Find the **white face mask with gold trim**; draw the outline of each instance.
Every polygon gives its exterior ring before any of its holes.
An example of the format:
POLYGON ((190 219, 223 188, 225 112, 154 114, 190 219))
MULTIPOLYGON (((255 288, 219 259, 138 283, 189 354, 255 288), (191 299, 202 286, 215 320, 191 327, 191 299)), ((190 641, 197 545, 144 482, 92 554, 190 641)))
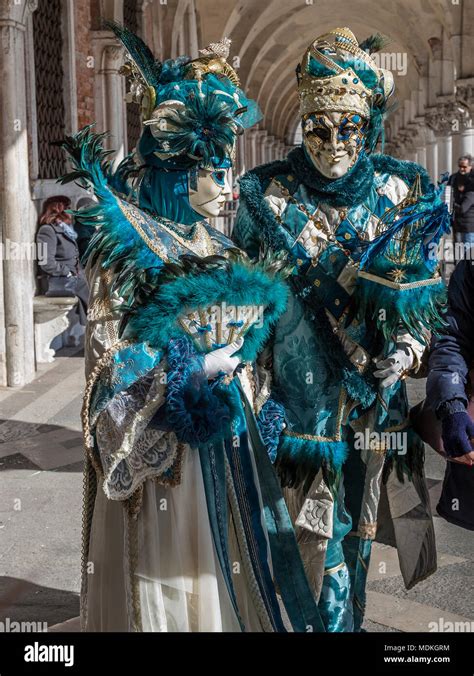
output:
POLYGON ((303 141, 308 154, 316 169, 325 177, 335 179, 344 175, 353 167, 365 145, 365 139, 367 128, 367 120, 357 113, 345 112, 316 112, 305 116, 302 123, 303 129, 303 141))
POLYGON ((225 202, 229 197, 231 193, 231 189, 229 181, 229 168, 221 168, 219 169, 199 169, 196 186, 196 190, 189 189, 189 201, 192 208, 198 213, 207 218, 219 216, 225 202))

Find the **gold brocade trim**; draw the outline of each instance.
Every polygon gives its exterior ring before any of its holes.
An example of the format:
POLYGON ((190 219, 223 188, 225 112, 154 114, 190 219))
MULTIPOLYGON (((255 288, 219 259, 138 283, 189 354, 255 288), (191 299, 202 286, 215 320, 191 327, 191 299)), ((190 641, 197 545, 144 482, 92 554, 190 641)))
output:
POLYGON ((346 567, 346 563, 344 562, 341 563, 331 568, 326 569, 323 574, 324 575, 329 575, 334 573, 346 567))
MULTIPOLYGON (((106 317, 112 315, 112 305, 110 295, 106 293, 113 280, 112 270, 108 269, 101 269, 100 278, 102 287, 103 284, 103 292, 102 301, 106 317)), ((106 334, 112 346, 117 342, 118 337, 114 321, 110 319, 105 319, 105 326, 106 334)))
POLYGON ((221 321, 216 323, 216 344, 221 345, 223 341, 223 322, 221 321))
POLYGON ((257 400, 257 385, 255 377, 251 363, 245 363, 245 370, 252 396, 251 405, 255 413, 257 416, 259 412, 256 408, 257 400))
POLYGON ((132 344, 132 340, 125 340, 114 345, 110 348, 98 359, 87 380, 85 388, 81 413, 84 445, 86 456, 92 464, 99 477, 103 477, 102 467, 100 465, 94 455, 94 449, 90 427, 89 415, 90 409, 90 402, 93 389, 99 377, 102 370, 113 355, 121 349, 132 344))
MULTIPOLYGON (((160 243, 155 242, 147 235, 142 227, 131 211, 127 211, 124 207, 124 205, 120 199, 117 199, 118 205, 123 214, 147 245, 159 258, 165 262, 169 260, 165 250, 160 243)), ((127 209, 130 209, 129 205, 127 209)))
POLYGON ((359 271, 359 276, 375 283, 386 286, 393 289, 400 290, 407 290, 432 285, 439 283, 442 278, 439 276, 433 278, 407 283, 397 283, 364 271, 359 271))
POLYGON ((171 236, 185 248, 195 253, 206 256, 213 255, 215 252, 215 246, 213 241, 206 228, 203 224, 198 222, 195 227, 195 231, 192 238, 189 240, 181 236, 174 230, 168 227, 160 221, 159 225, 171 236))

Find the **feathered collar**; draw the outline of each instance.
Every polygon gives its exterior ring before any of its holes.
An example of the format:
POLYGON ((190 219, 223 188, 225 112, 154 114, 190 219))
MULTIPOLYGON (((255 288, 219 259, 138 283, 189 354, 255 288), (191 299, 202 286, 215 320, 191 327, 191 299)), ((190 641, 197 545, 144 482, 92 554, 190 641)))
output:
POLYGON ((353 168, 343 176, 337 179, 329 179, 318 172, 305 153, 304 148, 301 146, 290 151, 287 158, 293 173, 310 191, 313 197, 318 201, 327 203, 335 207, 352 207, 365 202, 369 195, 374 182, 375 172, 394 174, 403 179, 410 186, 419 172, 424 193, 429 189, 430 179, 423 167, 412 162, 404 162, 383 154, 368 155, 362 152, 353 168))
POLYGON ((304 183, 315 203, 323 202, 335 207, 352 207, 365 201, 374 183, 375 172, 396 175, 411 186, 419 173, 423 193, 432 193, 434 188, 425 169, 416 163, 399 160, 384 154, 378 154, 361 157, 351 172, 340 178, 332 181, 322 176, 306 158, 301 147, 290 152, 286 159, 266 164, 251 170, 240 179, 240 198, 246 205, 251 218, 256 224, 265 243, 276 251, 287 248, 287 240, 279 222, 265 200, 265 192, 272 179, 280 175, 294 174, 298 180, 294 182, 296 190, 298 183, 304 183))

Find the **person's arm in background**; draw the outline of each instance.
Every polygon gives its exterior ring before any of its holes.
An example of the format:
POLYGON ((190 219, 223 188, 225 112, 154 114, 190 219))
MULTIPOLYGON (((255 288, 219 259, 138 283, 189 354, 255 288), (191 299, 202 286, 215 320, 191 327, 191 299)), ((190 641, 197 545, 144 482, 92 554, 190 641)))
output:
POLYGON ((444 447, 447 455, 451 460, 468 464, 474 464, 474 453, 469 440, 474 437, 474 424, 467 412, 468 399, 466 393, 466 387, 470 366, 474 359, 474 268, 471 262, 464 260, 459 263, 450 280, 448 295, 448 307, 445 319, 449 325, 434 339, 429 361, 429 372, 427 384, 428 403, 442 423, 442 435, 444 447))
POLYGON ((41 245, 42 250, 41 255, 43 262, 38 263, 42 271, 51 276, 67 276, 74 273, 69 266, 56 260, 57 240, 55 231, 51 225, 45 224, 40 227, 36 237, 37 243, 41 245))

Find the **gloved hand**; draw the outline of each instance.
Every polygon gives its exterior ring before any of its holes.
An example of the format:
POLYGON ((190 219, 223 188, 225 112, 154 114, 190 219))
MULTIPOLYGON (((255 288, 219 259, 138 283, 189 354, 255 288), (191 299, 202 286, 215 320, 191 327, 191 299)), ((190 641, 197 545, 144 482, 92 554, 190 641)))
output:
POLYGON ((454 459, 458 462, 470 465, 474 464, 474 450, 472 445, 470 439, 474 439, 474 423, 467 412, 456 412, 445 415, 442 419, 442 438, 445 452, 448 457, 454 459))
POLYGON ((218 375, 224 373, 226 376, 232 374, 240 362, 240 358, 231 355, 237 352, 242 346, 244 341, 242 337, 222 348, 217 349, 205 355, 204 360, 204 370, 206 375, 209 380, 215 379, 218 375))
POLYGON ((386 359, 376 361, 377 370, 374 373, 375 377, 382 378, 381 386, 385 388, 389 387, 399 380, 404 373, 413 367, 414 361, 414 356, 408 345, 399 344, 396 350, 389 355, 386 359))

